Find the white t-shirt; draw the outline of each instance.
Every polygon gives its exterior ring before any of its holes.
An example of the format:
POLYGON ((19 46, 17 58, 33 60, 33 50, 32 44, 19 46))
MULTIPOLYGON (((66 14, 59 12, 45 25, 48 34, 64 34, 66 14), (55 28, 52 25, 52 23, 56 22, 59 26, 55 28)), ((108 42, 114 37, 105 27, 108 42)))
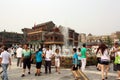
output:
POLYGON ((53 56, 52 50, 47 50, 46 53, 45 60, 47 61, 51 61, 52 54, 53 56))
POLYGON ((103 54, 102 53, 101 59, 105 59, 110 60, 110 58, 108 50, 106 49, 103 54))
POLYGON ((55 53, 54 56, 55 56, 55 60, 60 59, 61 56, 59 52, 59 54, 55 53))
POLYGON ((118 49, 114 47, 113 46, 110 50, 110 56, 112 54, 116 56, 117 52, 113 53, 111 51, 116 50, 118 49))
POLYGON ((21 58, 22 57, 22 53, 23 49, 19 47, 16 51, 17 55, 16 53, 17 58, 21 58))
POLYGON ((11 56, 9 55, 11 54, 6 51, 3 51, 1 54, 0 58, 2 58, 2 62, 0 63, 4 64, 8 64, 9 63, 9 59, 11 56))

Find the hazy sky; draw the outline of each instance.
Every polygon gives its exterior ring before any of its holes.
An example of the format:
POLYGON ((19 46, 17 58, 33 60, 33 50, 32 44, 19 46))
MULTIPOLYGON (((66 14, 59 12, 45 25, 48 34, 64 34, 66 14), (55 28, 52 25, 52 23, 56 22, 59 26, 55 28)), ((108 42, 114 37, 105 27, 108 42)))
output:
POLYGON ((25 27, 27 28, 31 28, 34 24, 34 23, 38 24, 49 21, 53 21, 56 25, 61 25, 67 27, 69 27, 76 30, 76 32, 81 33, 91 33, 94 35, 98 35, 109 34, 116 31, 120 31, 120 0, 0 0, 0 31, 3 31, 5 28, 7 31, 20 32, 21 32, 21 29, 25 27))

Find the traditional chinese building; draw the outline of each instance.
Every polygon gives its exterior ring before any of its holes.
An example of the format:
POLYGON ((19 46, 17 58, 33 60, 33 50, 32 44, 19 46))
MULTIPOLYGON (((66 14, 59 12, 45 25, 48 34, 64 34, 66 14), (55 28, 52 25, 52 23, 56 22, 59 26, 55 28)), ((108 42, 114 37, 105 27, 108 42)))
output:
POLYGON ((30 45, 32 49, 33 48, 35 50, 36 50, 41 47, 46 46, 48 46, 52 48, 57 45, 58 45, 62 46, 63 44, 63 36, 59 31, 59 29, 55 27, 55 24, 51 21, 43 23, 42 24, 34 25, 34 27, 32 27, 32 29, 25 28, 21 30, 23 31, 25 38, 26 36, 26 43, 27 41, 30 45))
POLYGON ((59 29, 60 28, 54 27, 52 31, 53 32, 50 32, 46 33, 44 37, 45 37, 45 39, 44 43, 46 46, 50 46, 51 47, 54 52, 56 48, 60 48, 58 49, 62 50, 62 47, 64 43, 63 38, 63 36, 59 30, 59 29))
POLYGON ((23 34, 13 32, 9 32, 3 31, 4 32, 0 32, 0 45, 5 45, 9 47, 13 45, 22 44, 24 42, 23 39, 23 34))

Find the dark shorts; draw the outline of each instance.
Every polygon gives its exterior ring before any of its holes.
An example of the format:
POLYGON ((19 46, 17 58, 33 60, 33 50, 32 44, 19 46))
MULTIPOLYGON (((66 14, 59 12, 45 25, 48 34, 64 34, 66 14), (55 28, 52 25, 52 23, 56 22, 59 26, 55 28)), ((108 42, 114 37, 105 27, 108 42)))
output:
POLYGON ((117 71, 120 71, 120 64, 118 64, 116 65, 117 71))
POLYGON ((108 61, 100 61, 100 64, 107 65, 109 65, 110 62, 108 61))
POLYGON ((74 70, 78 70, 78 69, 77 65, 76 68, 74 64, 72 67, 73 72, 74 70))
POLYGON ((42 62, 36 62, 36 68, 39 69, 41 68, 42 62))
POLYGON ((29 70, 31 67, 31 65, 30 58, 24 58, 23 61, 23 69, 26 69, 27 66, 29 70))
POLYGON ((101 58, 99 57, 97 57, 97 63, 100 63, 101 62, 101 58))

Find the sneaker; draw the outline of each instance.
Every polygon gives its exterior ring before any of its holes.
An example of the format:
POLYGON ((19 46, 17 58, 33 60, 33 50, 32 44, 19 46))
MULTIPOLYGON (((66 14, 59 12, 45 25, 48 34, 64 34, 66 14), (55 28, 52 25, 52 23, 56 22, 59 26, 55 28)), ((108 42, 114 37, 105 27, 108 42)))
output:
POLYGON ((22 74, 21 77, 24 77, 25 75, 26 74, 22 74))
POLYGON ((27 73, 30 74, 30 72, 27 73))
POLYGON ((108 79, 108 77, 105 77, 105 79, 108 79))
POLYGON ((37 76, 37 73, 35 73, 35 76, 37 76))
POLYGON ((98 71, 102 71, 98 68, 97 69, 98 71))

